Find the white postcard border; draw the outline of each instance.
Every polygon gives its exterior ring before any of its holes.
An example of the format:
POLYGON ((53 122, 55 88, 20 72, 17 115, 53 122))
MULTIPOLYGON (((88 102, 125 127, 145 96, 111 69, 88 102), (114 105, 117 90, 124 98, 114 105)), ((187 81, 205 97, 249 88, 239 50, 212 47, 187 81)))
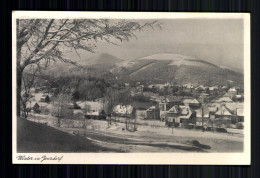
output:
POLYGON ((251 133, 251 113, 251 85, 250 66, 251 62, 250 57, 250 13, 188 13, 144 12, 59 12, 51 11, 53 12, 45 11, 16 11, 12 13, 12 96, 12 105, 13 109, 12 116, 12 160, 14 164, 174 164, 197 165, 249 165, 251 162, 251 133), (244 140, 244 153, 17 153, 16 144, 17 139, 16 126, 16 44, 16 19, 21 18, 94 18, 129 19, 211 19, 244 19, 244 70, 245 112, 245 124, 244 131, 245 135, 244 140), (61 158, 61 160, 49 160, 40 161, 43 156, 61 158), (31 157, 33 160, 18 160, 19 156, 31 157))

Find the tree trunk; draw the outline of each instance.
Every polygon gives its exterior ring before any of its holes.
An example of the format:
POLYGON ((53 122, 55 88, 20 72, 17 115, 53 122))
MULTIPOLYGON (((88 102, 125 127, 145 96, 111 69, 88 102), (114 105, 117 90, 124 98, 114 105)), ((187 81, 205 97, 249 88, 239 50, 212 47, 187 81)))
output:
POLYGON ((20 117, 21 109, 21 105, 20 107, 21 101, 21 93, 22 89, 21 91, 22 85, 22 72, 19 67, 18 69, 17 67, 17 102, 16 100, 17 106, 17 116, 20 117))

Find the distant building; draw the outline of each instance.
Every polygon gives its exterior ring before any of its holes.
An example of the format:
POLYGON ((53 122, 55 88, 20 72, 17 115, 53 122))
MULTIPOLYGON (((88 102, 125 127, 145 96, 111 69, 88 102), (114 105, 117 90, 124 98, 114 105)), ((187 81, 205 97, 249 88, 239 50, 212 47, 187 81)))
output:
POLYGON ((237 95, 237 91, 236 88, 230 88, 228 91, 228 95, 231 99, 232 98, 236 95, 237 95))
POLYGON ((223 97, 222 97, 216 100, 215 102, 218 103, 233 103, 233 99, 232 101, 229 97, 225 96, 223 97))
POLYGON ((232 117, 233 123, 240 122, 244 122, 244 103, 226 103, 225 105, 228 110, 232 113, 232 117))
POLYGON ((136 88, 138 92, 143 92, 144 86, 145 85, 138 85, 140 86, 136 86, 138 87, 136 88))
POLYGON ((208 92, 213 95, 214 93, 215 95, 218 91, 218 87, 212 86, 214 87, 209 87, 208 92))
POLYGON ((194 108, 199 107, 200 107, 200 103, 197 99, 191 98, 186 98, 188 99, 183 99, 182 102, 185 106, 189 106, 194 108))
POLYGON ((153 84, 154 88, 159 89, 159 90, 164 89, 165 85, 163 84, 154 84, 154 86, 153 84))
POLYGON ((106 114, 103 109, 101 112, 95 111, 87 111, 85 114, 85 118, 91 119, 95 119, 104 120, 106 119, 106 114))
POLYGON ((164 121, 166 117, 167 111, 175 105, 181 105, 182 98, 178 97, 170 96, 168 96, 162 100, 161 101, 160 103, 159 101, 159 105, 160 115, 161 121, 164 121))
POLYGON ((184 84, 182 90, 182 91, 187 93, 191 93, 195 92, 195 86, 194 88, 193 84, 189 83, 188 84, 184 84))
POLYGON ((126 117, 133 117, 135 115, 135 111, 136 111, 134 107, 130 105, 116 105, 113 109, 113 114, 117 116, 126 117))
POLYGON ((210 114, 209 109, 209 107, 205 107, 195 110, 196 115, 195 117, 195 121, 194 121, 196 125, 202 125, 200 126, 204 125, 209 118, 210 114))
POLYGON ((177 105, 175 106, 174 106, 167 111, 166 118, 165 123, 166 121, 166 125, 171 125, 175 123, 179 124, 187 122, 191 117, 192 113, 191 108, 190 110, 189 106, 180 106, 182 105, 178 106, 177 105))
POLYGON ((201 85, 195 88, 196 93, 197 92, 200 93, 206 93, 208 91, 208 87, 203 87, 205 86, 201 85))
POLYGON ((149 120, 151 120, 160 119, 160 115, 159 108, 154 107, 156 106, 152 106, 146 110, 145 118, 149 120))
POLYGON ((81 107, 81 109, 86 111, 87 112, 91 112, 89 111, 96 112, 101 112, 103 109, 104 108, 102 103, 98 102, 88 101, 80 101, 76 103, 78 104, 77 105, 80 107, 81 107))
POLYGON ((40 102, 44 102, 49 103, 51 101, 49 95, 42 95, 41 99, 40 97, 40 102))

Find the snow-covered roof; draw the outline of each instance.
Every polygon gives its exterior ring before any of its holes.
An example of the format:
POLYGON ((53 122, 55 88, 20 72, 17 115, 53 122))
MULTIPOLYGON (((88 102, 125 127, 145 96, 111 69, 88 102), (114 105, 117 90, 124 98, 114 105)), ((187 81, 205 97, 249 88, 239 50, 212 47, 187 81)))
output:
POLYGON ((99 116, 99 112, 95 111, 96 112, 93 112, 89 111, 91 112, 86 112, 86 115, 99 116))
POLYGON ((231 88, 227 91, 230 92, 236 92, 236 89, 235 88, 231 88))
POLYGON ((225 106, 234 113, 236 112, 236 109, 243 109, 244 107, 244 103, 226 103, 225 106))
POLYGON ((236 98, 242 98, 242 95, 235 95, 236 98))
POLYGON ((190 106, 179 106, 181 110, 181 116, 179 117, 189 119, 192 113, 192 112, 189 107, 190 106))
POLYGON ((133 107, 130 105, 125 105, 127 106, 121 105, 117 105, 113 108, 113 112, 117 114, 132 114, 133 110, 133 107))
POLYGON ((79 105, 82 109, 88 109, 94 111, 92 110, 96 111, 99 111, 103 109, 103 105, 99 102, 85 101, 80 101, 75 104, 79 105), (90 108, 87 108, 88 107, 90 108))
POLYGON ((222 97, 215 101, 219 103, 226 102, 232 102, 234 101, 229 98, 230 97, 225 96, 223 97, 222 97))
POLYGON ((189 104, 199 104, 198 100, 196 99, 183 99, 183 103, 186 104, 186 103, 189 104))
POLYGON ((152 106, 148 108, 147 111, 150 111, 155 109, 155 106, 152 106))
POLYGON ((218 89, 218 87, 214 86, 213 87, 209 87, 209 90, 212 91, 218 89))
POLYGON ((225 106, 220 106, 219 109, 215 114, 218 115, 227 116, 231 116, 232 114, 232 112, 231 114, 225 106))

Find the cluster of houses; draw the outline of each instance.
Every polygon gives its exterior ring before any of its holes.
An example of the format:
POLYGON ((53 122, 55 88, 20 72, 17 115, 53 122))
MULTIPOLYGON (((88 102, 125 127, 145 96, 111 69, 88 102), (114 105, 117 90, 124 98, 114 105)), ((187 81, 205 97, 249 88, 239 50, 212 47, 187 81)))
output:
POLYGON ((223 95, 225 94, 231 98, 241 98, 242 96, 240 91, 241 91, 239 87, 234 87, 228 88, 227 86, 223 85, 208 86, 200 85, 196 83, 189 83, 181 85, 172 85, 168 82, 164 84, 153 84, 145 85, 138 82, 136 85, 135 92, 134 90, 135 93, 150 92, 158 93, 158 91, 167 91, 172 94, 176 96, 178 96, 182 95, 183 97, 186 95, 189 97, 195 95, 193 96, 201 95, 201 94, 205 96, 218 95, 223 95))
MULTIPOLYGON (((240 88, 236 87, 229 88, 226 86, 206 86, 188 83, 181 86, 177 85, 171 85, 170 83, 160 84, 152 84, 145 86, 139 82, 136 86, 136 91, 141 92, 145 95, 149 95, 150 100, 156 101, 158 103, 149 107, 142 111, 144 115, 143 119, 152 120, 159 120, 167 125, 177 125, 181 126, 188 123, 202 126, 210 121, 226 127, 230 124, 243 123, 244 121, 243 102, 235 102, 233 98, 242 98, 244 94, 240 93, 240 88), (154 89, 170 89, 173 93, 166 96, 159 96, 158 93, 150 92, 154 89), (196 97, 192 95, 187 96, 179 95, 177 94, 181 92, 190 93, 197 93, 196 97), (213 95, 220 96, 216 99, 205 102, 208 97, 213 95), (148 88, 152 90, 148 92, 144 92, 144 88, 148 88)), ((106 102, 105 99, 99 99, 95 101, 79 101, 71 103, 71 109, 73 109, 74 114, 79 113, 84 114, 85 118, 100 119, 105 120, 107 117, 112 115, 122 117, 130 117, 132 118, 137 117, 135 108, 129 104, 127 105, 120 105, 120 104, 113 106, 112 113, 105 113, 104 106, 106 102)), ((40 105, 37 103, 42 102, 49 103, 51 98, 46 94, 41 97, 38 102, 31 103, 30 106, 35 112, 39 112, 40 105)), ((130 83, 126 83, 124 86, 128 87, 130 83)))
POLYGON ((230 124, 234 124, 244 122, 244 118, 243 111, 244 110, 243 103, 238 103, 231 100, 228 96, 224 96, 207 104, 203 105, 196 99, 192 98, 188 99, 181 99, 177 97, 170 96, 163 100, 159 104, 159 109, 160 121, 164 121, 168 124, 178 123, 180 126, 184 123, 189 123, 202 126, 209 123, 210 120, 213 125, 215 123, 216 125, 226 127, 230 125, 230 124))
POLYGON ((40 107, 45 105, 49 103, 50 103, 51 99, 50 99, 49 95, 45 94, 43 94, 39 99, 38 101, 30 101, 28 102, 26 107, 31 111, 32 110, 36 113, 40 113, 40 107))
MULTIPOLYGON (((143 111, 144 115, 143 119, 152 120, 159 120, 167 125, 176 125, 181 126, 185 124, 193 124, 198 126, 202 126, 209 123, 210 121, 219 127, 227 127, 231 124, 242 123, 244 122, 244 110, 243 103, 234 102, 230 97, 226 96, 214 100, 209 103, 205 104, 200 103, 197 99, 193 98, 187 98, 172 96, 168 96, 163 99, 156 105, 151 106, 143 111)), ((85 101, 83 102, 78 102, 73 108, 80 108, 85 110, 84 113, 86 118, 101 119, 106 119, 107 114, 104 111, 104 106, 102 101, 85 101)), ((140 117, 135 115, 136 110, 133 106, 129 105, 115 105, 111 114, 115 116, 124 117, 140 117)), ((74 112, 80 112, 80 110, 75 109, 74 112)))

